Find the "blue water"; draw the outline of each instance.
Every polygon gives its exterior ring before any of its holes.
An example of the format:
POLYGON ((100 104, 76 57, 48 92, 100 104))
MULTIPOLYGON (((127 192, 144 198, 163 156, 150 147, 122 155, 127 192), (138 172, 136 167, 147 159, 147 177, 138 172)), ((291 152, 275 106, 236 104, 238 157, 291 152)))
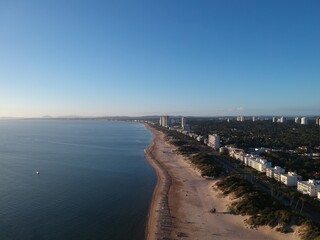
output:
POLYGON ((148 209, 156 181, 156 175, 154 171, 145 159, 143 149, 149 145, 152 137, 143 125, 121 122, 72 120, 2 120, 0 124, 0 239, 46 240, 67 239, 92 239, 96 240, 103 239, 113 240, 122 239, 143 239, 148 209), (37 176, 36 171, 41 172, 37 176))

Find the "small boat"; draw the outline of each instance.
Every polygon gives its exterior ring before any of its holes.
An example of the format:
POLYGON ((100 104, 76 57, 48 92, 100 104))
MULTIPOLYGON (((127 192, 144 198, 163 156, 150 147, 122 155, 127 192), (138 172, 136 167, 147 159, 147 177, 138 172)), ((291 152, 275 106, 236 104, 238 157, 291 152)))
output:
POLYGON ((39 175, 41 173, 38 171, 36 171, 36 174, 39 175))

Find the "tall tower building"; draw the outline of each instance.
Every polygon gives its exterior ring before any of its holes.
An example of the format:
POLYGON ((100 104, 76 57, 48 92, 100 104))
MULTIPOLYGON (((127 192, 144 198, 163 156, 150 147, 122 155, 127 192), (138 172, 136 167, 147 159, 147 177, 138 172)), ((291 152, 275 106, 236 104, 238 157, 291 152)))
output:
POLYGON ((168 125, 168 121, 167 116, 161 116, 160 118, 161 126, 163 127, 167 127, 168 125))
POLYGON ((299 117, 295 117, 295 120, 294 120, 296 124, 299 124, 299 117))
POLYGON ((307 125, 308 123, 308 119, 306 117, 302 117, 301 120, 301 124, 303 125, 307 125))
POLYGON ((181 117, 181 128, 184 129, 185 129, 186 122, 186 118, 185 117, 181 117))
POLYGON ((244 122, 245 121, 245 117, 243 116, 238 116, 237 119, 237 121, 244 122))
POLYGON ((277 122, 277 118, 275 117, 273 117, 272 120, 273 123, 277 122))
POLYGON ((316 125, 319 125, 320 127, 320 118, 317 118, 316 121, 316 125))
POLYGON ((215 149, 215 150, 220 148, 220 139, 219 135, 215 134, 210 134, 212 135, 208 135, 208 143, 209 141, 208 145, 214 149, 215 149))
POLYGON ((254 122, 256 121, 256 117, 254 115, 252 118, 253 123, 254 122))
POLYGON ((282 116, 279 120, 280 123, 284 123, 286 119, 283 117, 282 116))

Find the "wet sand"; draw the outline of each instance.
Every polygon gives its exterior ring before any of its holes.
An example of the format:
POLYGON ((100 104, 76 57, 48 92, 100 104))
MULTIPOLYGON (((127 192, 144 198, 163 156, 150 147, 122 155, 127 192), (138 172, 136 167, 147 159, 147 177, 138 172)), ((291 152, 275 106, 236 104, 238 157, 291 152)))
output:
POLYGON ((246 225, 244 221, 246 217, 237 215, 230 214, 227 209, 227 205, 233 201, 228 197, 222 196, 221 192, 213 187, 217 180, 208 180, 200 176, 199 172, 185 159, 181 156, 174 153, 175 147, 165 142, 163 133, 156 130, 147 125, 147 129, 153 133, 154 139, 152 144, 146 152, 146 156, 151 165, 155 168, 158 176, 158 182, 154 191, 149 213, 146 235, 146 240, 161 239, 191 239, 195 240, 228 239, 297 239, 293 233, 286 234, 280 233, 266 226, 253 229, 246 225), (209 213, 212 208, 216 208, 216 213, 209 213))

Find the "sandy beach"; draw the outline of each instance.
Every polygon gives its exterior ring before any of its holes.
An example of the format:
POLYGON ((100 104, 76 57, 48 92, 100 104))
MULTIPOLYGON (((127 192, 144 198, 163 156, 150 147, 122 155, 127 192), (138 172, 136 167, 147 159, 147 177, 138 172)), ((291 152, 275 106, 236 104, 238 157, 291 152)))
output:
POLYGON ((153 133, 154 139, 152 144, 146 152, 146 156, 151 165, 155 168, 158 176, 158 182, 153 194, 153 198, 150 208, 146 233, 146 240, 163 239, 191 239, 195 240, 224 239, 297 239, 293 233, 287 234, 280 233, 268 227, 261 227, 257 229, 252 229, 246 225, 244 221, 247 217, 230 214, 227 209, 227 205, 232 201, 229 197, 222 196, 221 192, 213 187, 217 180, 208 180, 202 177, 192 166, 188 161, 181 156, 174 153, 175 147, 169 144, 164 141, 164 134, 146 125, 147 129, 153 133), (216 213, 209 213, 212 208, 216 208, 216 213))

